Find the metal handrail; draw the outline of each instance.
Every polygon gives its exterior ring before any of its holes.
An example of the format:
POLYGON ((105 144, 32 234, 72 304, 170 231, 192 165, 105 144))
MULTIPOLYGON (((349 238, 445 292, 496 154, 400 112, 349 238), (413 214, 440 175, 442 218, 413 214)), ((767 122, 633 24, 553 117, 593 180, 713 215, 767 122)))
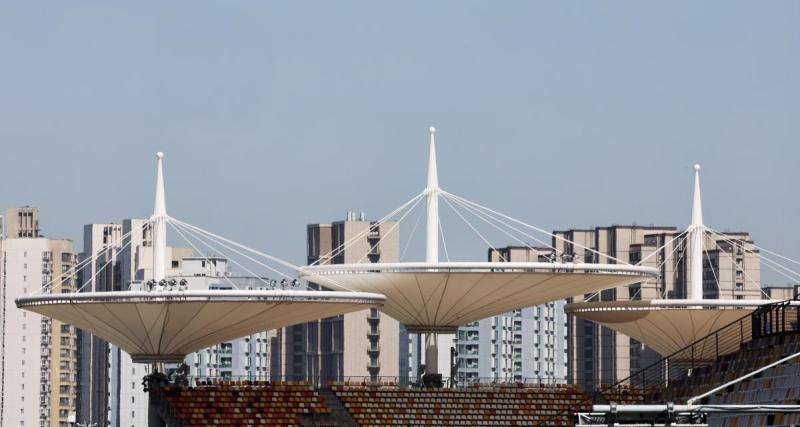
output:
POLYGON ((635 373, 609 386, 603 388, 593 393, 597 401, 607 400, 609 396, 618 396, 624 391, 630 392, 636 389, 641 393, 657 388, 664 390, 669 388, 671 383, 691 376, 694 371, 709 365, 726 353, 721 354, 719 348, 740 347, 753 339, 788 332, 799 332, 797 319, 800 312, 800 306, 793 304, 792 300, 763 305, 739 319, 721 327, 707 335, 649 365, 635 373), (703 359, 695 356, 710 348, 715 348, 713 359, 703 359), (792 317, 786 318, 786 308, 793 308, 795 324, 791 324, 792 317), (780 316, 774 315, 781 312, 780 316))

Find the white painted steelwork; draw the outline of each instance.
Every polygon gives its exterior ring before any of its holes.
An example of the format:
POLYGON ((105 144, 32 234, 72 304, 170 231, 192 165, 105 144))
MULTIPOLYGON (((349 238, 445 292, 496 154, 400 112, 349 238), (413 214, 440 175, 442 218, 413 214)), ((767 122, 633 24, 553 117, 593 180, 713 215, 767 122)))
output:
POLYGON ((698 300, 703 298, 703 257, 705 234, 705 227, 703 223, 699 173, 701 166, 695 163, 694 167, 695 177, 693 199, 691 224, 688 230, 690 234, 690 271, 688 295, 690 299, 698 300))
POLYGON ((441 262, 437 263, 392 263, 307 266, 300 269, 300 275, 305 279, 332 288, 340 287, 362 292, 374 292, 386 295, 387 299, 382 311, 404 324, 412 332, 452 332, 462 325, 501 313, 612 287, 636 283, 657 275, 657 270, 647 267, 611 264, 587 264, 528 262, 441 262))
POLYGON ((163 162, 164 154, 161 152, 157 152, 157 175, 154 206, 154 210, 151 222, 153 229, 153 279, 158 282, 166 278, 166 226, 167 220, 165 194, 163 171, 163 162))
POLYGON ((264 290, 238 291, 234 290, 168 291, 132 291, 53 294, 20 297, 15 301, 18 307, 66 322, 116 345, 129 354, 135 362, 180 362, 188 354, 212 345, 262 331, 275 329, 317 319, 381 306, 385 299, 382 295, 365 293, 320 291, 264 290))
MULTIPOLYGON (((153 214, 149 221, 153 231, 152 281, 148 284, 153 290, 143 291, 52 293, 23 296, 16 300, 17 306, 70 324, 106 340, 130 354, 135 362, 180 362, 187 354, 215 344, 255 333, 374 307, 380 307, 386 299, 383 295, 359 292, 306 291, 284 290, 226 290, 204 291, 174 289, 166 290, 166 224, 171 221, 217 238, 221 237, 173 219, 167 215, 163 168, 164 153, 158 152, 157 157, 157 172, 153 214)), ((247 248, 276 263, 296 269, 297 267, 277 258, 247 248)), ((239 248, 247 247, 225 239, 228 243, 239 248)), ((78 268, 69 274, 77 274, 78 268)))
MULTIPOLYGON (((777 302, 773 300, 744 300, 674 299, 670 300, 611 301, 571 303, 565 306, 565 312, 595 322, 633 338, 652 348, 662 356, 668 356, 684 348, 719 329, 748 315, 758 306, 777 302)), ((739 341, 731 342, 726 341, 718 344, 710 342, 704 347, 696 347, 694 357, 698 359, 714 359, 718 355, 723 355, 739 350, 739 341)), ((742 332, 742 338, 745 342, 750 339, 752 331, 746 328, 742 332)))

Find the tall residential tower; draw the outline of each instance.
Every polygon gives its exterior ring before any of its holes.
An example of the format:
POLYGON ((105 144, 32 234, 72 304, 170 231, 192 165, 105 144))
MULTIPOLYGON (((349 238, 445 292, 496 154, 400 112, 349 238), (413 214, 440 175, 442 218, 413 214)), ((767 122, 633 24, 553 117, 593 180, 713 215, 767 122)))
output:
POLYGON ((2 304, 0 315, 1 352, 3 356, 0 363, 0 426, 72 426, 76 418, 77 356, 77 337, 75 329, 70 325, 17 308, 14 301, 18 296, 36 292, 72 292, 76 290, 76 280, 73 272, 76 261, 76 255, 71 241, 64 239, 48 239, 40 234, 37 208, 24 207, 7 210, 7 236, 0 235, 0 300, 2 304))

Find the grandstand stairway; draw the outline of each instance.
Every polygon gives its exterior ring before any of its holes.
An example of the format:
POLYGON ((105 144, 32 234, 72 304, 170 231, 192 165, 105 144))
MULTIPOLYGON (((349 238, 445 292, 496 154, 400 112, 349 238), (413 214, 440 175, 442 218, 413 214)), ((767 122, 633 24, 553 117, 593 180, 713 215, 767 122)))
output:
POLYGON ((331 387, 324 387, 318 389, 319 396, 324 406, 325 406, 331 410, 330 417, 334 425, 342 427, 358 427, 358 423, 356 421, 350 414, 341 402, 336 396, 331 387))

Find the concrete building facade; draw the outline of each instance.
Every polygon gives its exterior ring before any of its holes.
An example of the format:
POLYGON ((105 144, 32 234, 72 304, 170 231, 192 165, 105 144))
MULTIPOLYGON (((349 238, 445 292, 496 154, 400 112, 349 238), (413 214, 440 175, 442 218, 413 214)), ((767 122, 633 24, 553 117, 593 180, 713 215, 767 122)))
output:
MULTIPOLYGON (((408 355, 400 352, 401 327, 397 321, 375 309, 369 309, 281 329, 280 335, 271 339, 278 349, 272 360, 273 375, 286 378, 303 379, 322 383, 347 377, 377 378, 381 376, 397 377, 407 370, 408 355)), ((311 224, 307 226, 307 263, 327 264, 398 262, 400 257, 399 240, 399 223, 389 220, 379 224, 351 211, 344 220, 326 224, 311 224)))
MULTIPOLYGON (((87 425, 96 422, 103 424, 107 414, 109 390, 108 385, 109 348, 107 342, 87 332, 78 329, 79 353, 79 387, 77 391, 77 422, 87 425)), ((119 269, 114 266, 103 268, 106 262, 115 263, 115 257, 121 246, 122 228, 121 224, 105 223, 107 224, 89 224, 84 226, 83 239, 83 250, 79 255, 79 263, 85 262, 89 264, 78 272, 79 282, 84 285, 82 292, 112 291, 119 280, 116 276, 119 269)))
POLYGON ((73 271, 77 258, 71 241, 63 239, 47 239, 40 234, 37 209, 30 207, 8 209, 6 217, 8 236, 0 235, 0 298, 3 306, 0 315, 1 352, 0 371, 0 426, 71 426, 75 422, 76 412, 77 360, 77 337, 75 328, 61 322, 18 309, 13 300, 20 295, 36 292, 74 292, 77 285, 73 271))

